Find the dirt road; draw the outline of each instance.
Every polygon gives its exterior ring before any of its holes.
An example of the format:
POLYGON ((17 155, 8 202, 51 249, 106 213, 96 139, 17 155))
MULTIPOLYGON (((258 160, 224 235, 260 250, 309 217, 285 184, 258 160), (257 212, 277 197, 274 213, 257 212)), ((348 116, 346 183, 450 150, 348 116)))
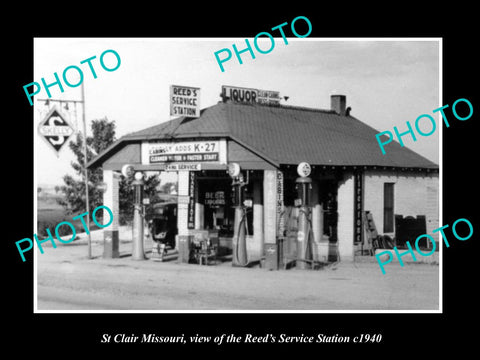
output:
POLYGON ((186 310, 190 311, 201 310, 439 310, 439 266, 413 263, 401 267, 397 264, 389 264, 386 275, 382 274, 376 262, 366 261, 351 263, 341 263, 316 271, 303 270, 271 271, 260 268, 234 268, 229 262, 216 266, 202 266, 191 264, 180 264, 176 262, 134 261, 128 254, 131 244, 121 243, 121 254, 126 255, 118 259, 103 259, 101 242, 93 242, 93 259, 86 259, 87 249, 85 241, 45 248, 45 254, 37 253, 37 310, 186 310))

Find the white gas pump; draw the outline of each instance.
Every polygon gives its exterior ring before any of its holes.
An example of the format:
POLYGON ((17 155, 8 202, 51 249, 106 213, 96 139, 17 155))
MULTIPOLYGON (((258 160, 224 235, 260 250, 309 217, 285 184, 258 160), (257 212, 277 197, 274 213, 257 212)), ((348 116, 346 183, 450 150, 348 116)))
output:
POLYGON ((243 187, 248 185, 248 171, 247 174, 247 180, 245 181, 242 173, 239 164, 235 163, 230 163, 228 167, 228 174, 233 178, 232 186, 234 186, 236 198, 236 202, 234 216, 234 230, 232 242, 232 266, 239 266, 244 267, 248 265, 248 260, 246 244, 246 208, 243 202, 243 187))
POLYGON ((144 229, 143 206, 143 188, 144 184, 143 177, 143 173, 139 172, 135 172, 135 179, 132 183, 134 190, 134 214, 132 230, 133 235, 132 248, 132 260, 144 260, 146 259, 144 251, 144 235, 143 231, 144 229))
POLYGON ((298 192, 298 198, 300 205, 298 220, 297 247, 297 254, 296 267, 299 269, 307 269, 311 268, 312 262, 312 253, 310 237, 312 231, 310 218, 311 214, 311 208, 309 205, 310 193, 312 180, 309 176, 311 172, 311 168, 309 164, 304 161, 297 166, 297 172, 300 177, 296 179, 296 188, 298 192))

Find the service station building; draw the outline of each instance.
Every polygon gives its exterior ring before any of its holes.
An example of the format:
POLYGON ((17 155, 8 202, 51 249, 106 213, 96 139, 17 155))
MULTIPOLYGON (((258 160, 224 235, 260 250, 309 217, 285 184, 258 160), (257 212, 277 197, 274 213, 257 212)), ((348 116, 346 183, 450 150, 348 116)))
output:
POLYGON ((104 257, 118 257, 118 226, 119 203, 118 184, 124 164, 131 164, 136 172, 178 171, 178 200, 176 206, 177 241, 200 233, 217 238, 225 253, 232 251, 236 222, 234 218, 235 192, 228 170, 231 163, 238 164, 245 183, 243 187, 246 208, 246 249, 249 262, 267 259, 269 269, 278 269, 296 257, 298 236, 308 238, 311 243, 311 258, 317 262, 350 261, 357 256, 372 254, 371 229, 367 229, 366 214, 372 219, 379 234, 387 235, 399 246, 408 239, 408 220, 415 229, 411 233, 430 233, 439 226, 438 186, 439 182, 438 165, 395 142, 388 144, 386 156, 382 154, 375 137, 378 131, 350 115, 345 95, 331 95, 331 109, 317 109, 282 105, 278 102, 259 101, 259 94, 242 88, 223 88, 221 102, 201 110, 198 117, 182 116, 122 137, 88 164, 89 168, 101 166, 105 183, 104 204, 110 208, 114 215, 113 223, 104 232, 104 257), (298 219, 300 211, 297 168, 300 163, 309 163, 310 169, 309 196, 307 200, 309 229, 307 235, 299 233, 298 219))

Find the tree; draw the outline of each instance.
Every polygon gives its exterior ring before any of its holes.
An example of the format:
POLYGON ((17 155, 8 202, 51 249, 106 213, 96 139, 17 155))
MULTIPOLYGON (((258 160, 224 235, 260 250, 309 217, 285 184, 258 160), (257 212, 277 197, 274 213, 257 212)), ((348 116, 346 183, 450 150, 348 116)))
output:
MULTIPOLYGON (((122 174, 119 184, 119 206, 121 210, 120 213, 120 219, 119 221, 121 225, 128 224, 132 223, 133 217, 133 212, 134 208, 133 199, 133 188, 132 183, 133 179, 125 178, 122 174)), ((150 175, 145 178, 144 183, 144 197, 149 198, 151 203, 156 201, 157 192, 157 188, 160 183, 159 178, 155 175, 150 175)))
POLYGON ((178 182, 167 182, 163 184, 162 185, 160 188, 160 192, 167 194, 176 193, 178 192, 178 182))
MULTIPOLYGON (((65 185, 59 187, 59 191, 63 192, 63 198, 58 199, 58 203, 62 205, 70 214, 80 212, 84 212, 86 208, 84 170, 85 163, 83 141, 83 135, 79 132, 74 140, 69 143, 70 148, 76 157, 78 161, 72 161, 71 165, 75 172, 81 179, 79 180, 68 174, 63 177, 65 185)), ((115 122, 105 118, 100 120, 93 120, 91 124, 92 137, 87 137, 87 162, 94 158, 98 154, 104 150, 115 141, 115 122)), ((103 202, 102 195, 103 194, 99 187, 103 180, 103 176, 101 167, 88 170, 89 196, 89 214, 103 202)))
MULTIPOLYGON (((83 138, 82 134, 78 133, 75 140, 69 143, 70 148, 78 160, 70 163, 79 179, 67 174, 63 178, 65 185, 58 187, 58 191, 63 193, 63 197, 57 200, 66 210, 70 214, 84 212, 86 207, 85 194, 83 138)), ((115 142, 115 122, 106 118, 99 120, 93 120, 91 124, 92 137, 87 137, 87 162, 103 151, 108 147, 115 142)), ((131 184, 132 180, 121 176, 119 187, 120 224, 124 224, 133 218, 133 190, 131 184)), ((89 197, 89 212, 90 216, 95 208, 103 204, 103 193, 100 187, 103 181, 103 172, 101 167, 97 167, 88 169, 89 197)), ((159 181, 157 176, 151 174, 145 181, 145 195, 152 198, 155 194, 159 181)), ((103 213, 101 211, 96 213, 96 218, 100 219, 103 213)))

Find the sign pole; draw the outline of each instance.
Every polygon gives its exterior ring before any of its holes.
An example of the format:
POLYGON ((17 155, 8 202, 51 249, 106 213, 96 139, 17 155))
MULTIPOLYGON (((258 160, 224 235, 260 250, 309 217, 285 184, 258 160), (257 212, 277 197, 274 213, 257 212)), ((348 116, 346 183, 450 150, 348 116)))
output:
MULTIPOLYGON (((89 194, 88 180, 87 157, 87 140, 85 109, 85 97, 84 84, 82 81, 81 88, 82 101, 81 99, 82 107, 83 133, 84 133, 83 145, 84 155, 85 189, 86 208, 86 212, 89 212, 89 194)), ((90 225, 90 213, 87 217, 87 225, 88 247, 88 259, 92 258, 91 244, 90 225)))

